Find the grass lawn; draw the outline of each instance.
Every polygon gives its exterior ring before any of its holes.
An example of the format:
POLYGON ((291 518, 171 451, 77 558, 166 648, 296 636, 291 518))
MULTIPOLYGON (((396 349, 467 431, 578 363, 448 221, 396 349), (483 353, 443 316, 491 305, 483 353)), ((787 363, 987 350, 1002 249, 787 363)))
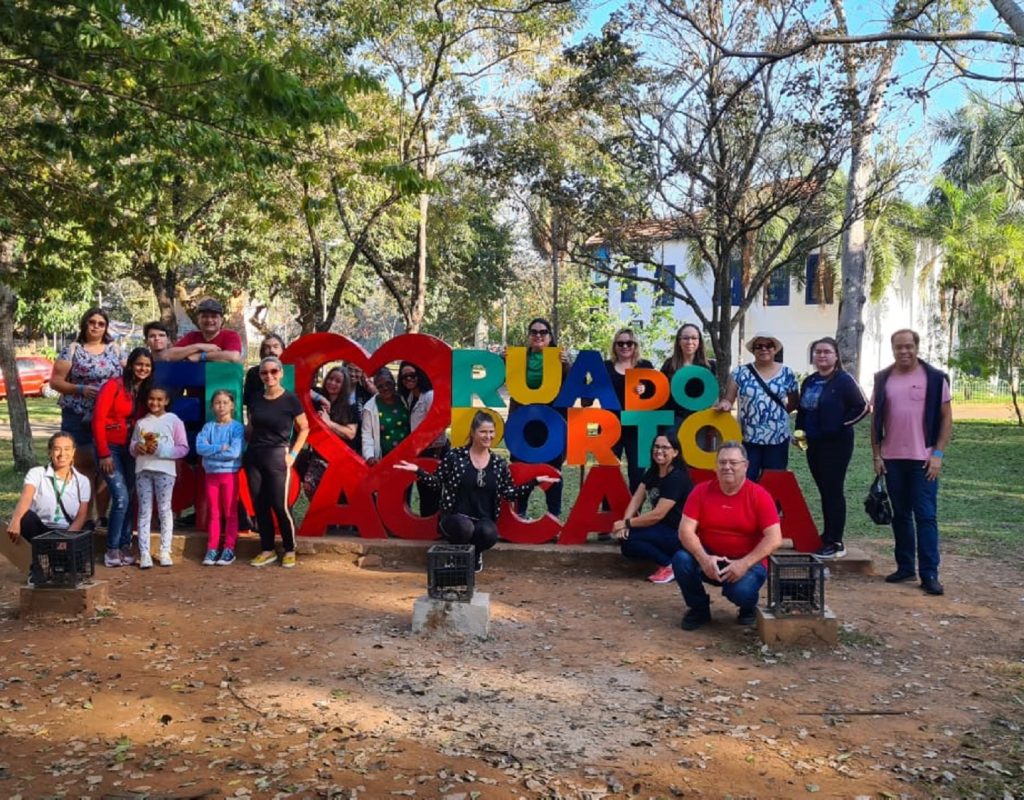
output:
MULTIPOLYGON (((1021 525, 1024 514, 1024 428, 1004 422, 964 421, 955 423, 953 440, 948 448, 939 498, 940 528, 944 549, 974 555, 1024 558, 1019 546, 1021 525)), ((891 540, 891 529, 874 525, 863 511, 863 500, 873 476, 867 424, 860 424, 857 433, 857 446, 847 480, 848 520, 848 542, 859 539, 891 540)), ((9 442, 0 439, 0 519, 6 520, 20 492, 23 476, 14 473, 9 442)), ((804 490, 811 512, 820 525, 819 499, 802 454, 794 448, 789 463, 804 490)), ((53 400, 29 399, 31 419, 59 423, 59 409, 53 400)), ((579 490, 580 468, 568 467, 564 472, 563 522, 579 490)), ((535 491, 530 504, 530 516, 538 516, 543 511, 543 497, 535 491)), ((36 437, 36 449, 41 461, 44 457, 45 436, 36 437)), ((6 403, 0 403, 0 424, 7 425, 6 403)), ((307 507, 303 497, 295 510, 300 517, 307 507)))

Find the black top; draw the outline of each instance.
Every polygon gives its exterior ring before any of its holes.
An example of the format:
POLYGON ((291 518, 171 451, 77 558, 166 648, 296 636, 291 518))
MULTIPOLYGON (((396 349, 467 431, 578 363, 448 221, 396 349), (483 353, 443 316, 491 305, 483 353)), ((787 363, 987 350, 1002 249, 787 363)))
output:
MULTIPOLYGON (((621 409, 625 410, 625 375, 618 372, 615 368, 614 363, 610 360, 605 360, 605 365, 613 388, 620 405, 621 409)), ((632 369, 653 369, 652 363, 645 359, 640 359, 632 369)), ((653 386, 648 383, 647 390, 649 393, 653 391, 653 386)))
POLYGON ((248 407, 248 419, 251 430, 247 448, 278 448, 289 445, 295 418, 305 413, 296 394, 286 390, 283 394, 270 401, 261 394, 252 397, 248 407))
POLYGON ((678 529, 681 519, 683 506, 693 486, 686 469, 675 465, 664 478, 660 477, 657 466, 652 466, 645 472, 642 482, 646 491, 646 495, 652 509, 656 506, 660 499, 669 499, 675 501, 675 505, 668 511, 659 524, 667 525, 674 529, 678 529))
POLYGON ((445 514, 462 513, 477 519, 497 520, 500 500, 504 498, 511 502, 527 497, 537 483, 534 479, 518 487, 513 484, 509 465, 503 458, 492 452, 489 463, 484 469, 483 487, 478 487, 478 469, 473 466, 469 454, 469 446, 449 450, 441 460, 436 471, 432 475, 421 469, 418 474, 421 481, 430 487, 441 491, 441 508, 445 514))

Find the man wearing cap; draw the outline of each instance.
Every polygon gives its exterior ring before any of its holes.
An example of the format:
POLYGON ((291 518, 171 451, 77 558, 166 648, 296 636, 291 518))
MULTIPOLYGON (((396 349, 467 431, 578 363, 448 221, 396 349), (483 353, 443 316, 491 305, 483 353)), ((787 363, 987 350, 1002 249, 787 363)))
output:
POLYGON ((242 343, 238 332, 223 328, 224 314, 222 305, 211 297, 201 301, 197 307, 198 330, 187 333, 176 342, 174 347, 166 350, 163 360, 170 361, 179 361, 183 360, 238 363, 242 363, 242 343))
POLYGON ((939 556, 939 533, 937 523, 938 478, 942 468, 945 448, 950 441, 952 426, 951 396, 948 375, 918 358, 919 333, 903 328, 890 336, 895 363, 875 375, 873 394, 872 444, 875 474, 884 475, 893 510, 894 551, 897 569, 885 578, 886 582, 897 583, 920 577, 920 587, 930 595, 943 595, 944 589, 938 578, 939 556))

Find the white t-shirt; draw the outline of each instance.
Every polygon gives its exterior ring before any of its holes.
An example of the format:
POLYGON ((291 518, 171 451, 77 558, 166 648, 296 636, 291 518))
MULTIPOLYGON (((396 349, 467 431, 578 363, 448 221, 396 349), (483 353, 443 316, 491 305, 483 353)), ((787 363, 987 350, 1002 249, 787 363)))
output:
POLYGON ((70 476, 65 483, 55 476, 52 464, 45 467, 35 467, 29 470, 25 477, 24 484, 33 486, 35 490, 30 509, 36 513, 45 524, 54 528, 67 529, 76 516, 81 506, 88 503, 91 497, 91 483, 79 472, 73 468, 70 476), (72 518, 67 520, 61 509, 61 503, 72 518))

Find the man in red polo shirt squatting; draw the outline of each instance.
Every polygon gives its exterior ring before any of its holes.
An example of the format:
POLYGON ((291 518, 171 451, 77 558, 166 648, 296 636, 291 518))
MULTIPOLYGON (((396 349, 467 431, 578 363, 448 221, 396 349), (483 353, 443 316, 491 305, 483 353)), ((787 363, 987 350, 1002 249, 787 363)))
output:
POLYGON ((774 500, 763 487, 746 479, 747 459, 746 452, 741 442, 729 441, 718 447, 714 479, 697 485, 686 499, 678 536, 684 549, 676 553, 672 563, 674 574, 688 609, 682 619, 681 628, 690 632, 711 621, 710 598, 703 583, 722 587, 722 595, 739 608, 737 622, 742 625, 754 625, 759 592, 767 576, 766 558, 781 545, 781 526, 774 500))

